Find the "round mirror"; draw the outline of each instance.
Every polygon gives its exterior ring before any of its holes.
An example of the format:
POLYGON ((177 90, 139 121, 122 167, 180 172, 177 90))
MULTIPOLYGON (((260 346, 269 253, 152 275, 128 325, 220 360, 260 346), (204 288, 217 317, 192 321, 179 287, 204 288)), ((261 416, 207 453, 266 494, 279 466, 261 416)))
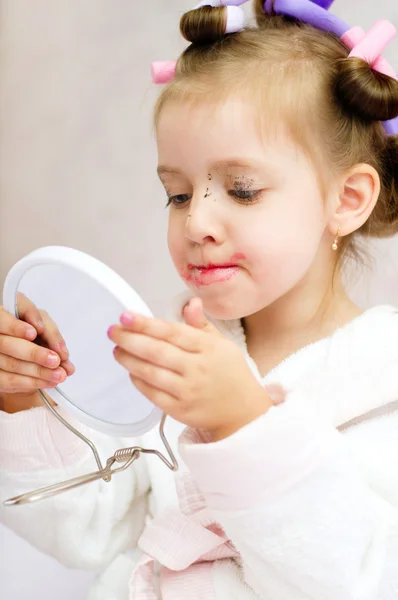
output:
POLYGON ((120 315, 126 310, 152 316, 150 309, 134 290, 116 273, 98 260, 82 252, 70 248, 54 246, 39 249, 26 256, 11 269, 4 284, 3 301, 5 310, 18 317, 17 295, 20 291, 39 308, 47 311, 58 327, 66 342, 70 355, 70 359, 76 368, 75 373, 55 388, 45 390, 50 397, 78 420, 92 428, 108 434, 129 437, 145 433, 161 422, 162 412, 135 388, 126 370, 117 363, 113 356, 114 344, 106 337, 109 326, 119 322, 120 315))

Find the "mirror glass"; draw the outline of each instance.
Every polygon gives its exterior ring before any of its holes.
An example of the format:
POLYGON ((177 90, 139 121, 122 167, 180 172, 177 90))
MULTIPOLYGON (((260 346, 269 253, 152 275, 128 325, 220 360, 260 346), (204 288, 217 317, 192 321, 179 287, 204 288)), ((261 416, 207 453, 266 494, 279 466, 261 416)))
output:
MULTIPOLYGON (((128 373, 113 357, 114 343, 107 338, 107 331, 111 324, 119 323, 120 316, 127 308, 134 310, 134 306, 126 302, 126 295, 112 289, 112 277, 108 286, 73 266, 61 263, 34 265, 24 271, 19 280, 16 292, 21 292, 39 308, 45 310, 55 322, 66 342, 70 354, 70 358, 77 371, 55 389, 51 388, 46 391, 56 402, 71 410, 75 417, 95 428, 106 432, 126 434, 131 433, 142 433, 150 429, 160 421, 161 413, 132 383, 128 373)), ((103 265, 105 275, 110 272, 109 268, 103 265)), ((96 261, 96 273, 100 263, 96 261)), ((146 306, 146 314, 151 314, 146 306)), ((131 289, 132 296, 137 294, 131 289)))

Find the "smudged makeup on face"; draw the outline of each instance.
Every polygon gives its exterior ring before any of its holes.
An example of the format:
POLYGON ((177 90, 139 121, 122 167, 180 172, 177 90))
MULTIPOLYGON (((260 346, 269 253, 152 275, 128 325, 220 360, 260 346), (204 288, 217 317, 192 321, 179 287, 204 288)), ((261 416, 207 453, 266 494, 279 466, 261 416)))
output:
MULTIPOLYGON (((233 175, 225 169, 225 172, 219 173, 228 180, 228 192, 230 196, 235 197, 236 200, 248 205, 256 200, 259 195, 259 191, 255 189, 256 180, 245 175, 233 175)), ((192 193, 188 194, 180 194, 174 197, 167 188, 167 186, 164 182, 164 185, 168 198, 166 205, 166 209, 172 202, 180 207, 183 207, 189 198, 187 197, 192 197, 192 193), (180 201, 173 201, 176 197, 180 198, 180 201)), ((204 199, 205 199, 213 195, 213 193, 208 186, 204 195, 204 199)), ((212 180, 213 178, 211 173, 208 173, 208 179, 212 180)), ((216 202, 216 197, 214 197, 212 202, 216 202)))
POLYGON ((228 178, 235 183, 233 183, 235 189, 239 191, 248 191, 252 189, 254 185, 255 181, 254 179, 243 175, 244 176, 229 176, 228 178))
POLYGON ((246 260, 245 254, 240 252, 235 252, 231 257, 227 263, 223 265, 212 264, 202 265, 196 265, 188 264, 187 268, 181 269, 180 274, 185 281, 198 288, 204 286, 208 286, 217 283, 223 283, 228 281, 240 272, 240 267, 239 262, 246 260))
POLYGON ((247 187, 252 187, 255 182, 256 181, 252 178, 245 176, 242 176, 235 178, 235 185, 239 186, 243 189, 247 189, 247 187))
POLYGON ((259 133, 258 120, 246 99, 229 98, 222 106, 214 120, 214 108, 207 102, 195 108, 194 119, 190 107, 170 106, 163 111, 157 130, 158 157, 159 165, 172 165, 169 169, 159 169, 167 186, 172 205, 168 224, 168 245, 172 260, 178 271, 184 270, 185 275, 194 275, 196 270, 186 271, 188 263, 204 263, 208 270, 197 268, 202 299, 206 310, 215 318, 229 319, 252 315, 274 304, 301 283, 315 260, 325 229, 324 203, 319 190, 319 179, 311 161, 289 136, 284 123, 268 135, 267 131, 259 133), (208 262, 223 263, 237 249, 246 254, 246 261, 232 261, 239 264, 239 272, 215 271, 208 267, 208 262), (231 276, 213 284, 218 275, 231 276), (207 187, 212 194, 204 199, 207 187), (192 219, 185 220, 191 211, 192 219))

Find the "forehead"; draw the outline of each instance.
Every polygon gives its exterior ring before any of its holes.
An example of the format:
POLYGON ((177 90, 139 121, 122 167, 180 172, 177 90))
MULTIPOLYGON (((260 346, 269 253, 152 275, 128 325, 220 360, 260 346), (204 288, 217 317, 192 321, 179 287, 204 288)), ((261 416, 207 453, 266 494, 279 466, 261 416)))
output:
POLYGON ((260 121, 264 122, 264 117, 260 120, 253 107, 253 103, 237 98, 231 98, 221 102, 212 101, 180 102, 171 102, 165 105, 160 115, 156 130, 159 164, 168 164, 170 160, 182 162, 193 160, 199 161, 204 156, 208 162, 215 162, 226 156, 234 155, 259 157, 271 155, 276 152, 276 146, 286 145, 287 141, 281 129, 277 135, 274 122, 269 129, 261 127, 260 121))

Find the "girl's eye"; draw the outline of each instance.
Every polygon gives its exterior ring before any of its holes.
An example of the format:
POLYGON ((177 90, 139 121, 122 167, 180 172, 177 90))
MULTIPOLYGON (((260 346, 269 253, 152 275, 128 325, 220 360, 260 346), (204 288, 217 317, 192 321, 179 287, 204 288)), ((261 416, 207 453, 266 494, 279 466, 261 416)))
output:
MULTIPOLYGON (((228 193, 235 198, 240 201, 246 203, 254 202, 261 192, 261 190, 241 190, 235 189, 228 192, 228 193)), ((192 198, 192 194, 179 194, 181 195, 169 196, 166 204, 166 208, 171 204, 180 207, 184 205, 188 201, 192 198)))
POLYGON ((181 195, 169 196, 166 204, 166 208, 172 203, 177 206, 180 206, 184 204, 190 199, 191 199, 192 195, 190 194, 179 194, 181 195))
POLYGON ((240 190, 236 189, 230 191, 229 194, 233 196, 239 200, 246 202, 249 202, 254 201, 261 192, 260 190, 240 190))

